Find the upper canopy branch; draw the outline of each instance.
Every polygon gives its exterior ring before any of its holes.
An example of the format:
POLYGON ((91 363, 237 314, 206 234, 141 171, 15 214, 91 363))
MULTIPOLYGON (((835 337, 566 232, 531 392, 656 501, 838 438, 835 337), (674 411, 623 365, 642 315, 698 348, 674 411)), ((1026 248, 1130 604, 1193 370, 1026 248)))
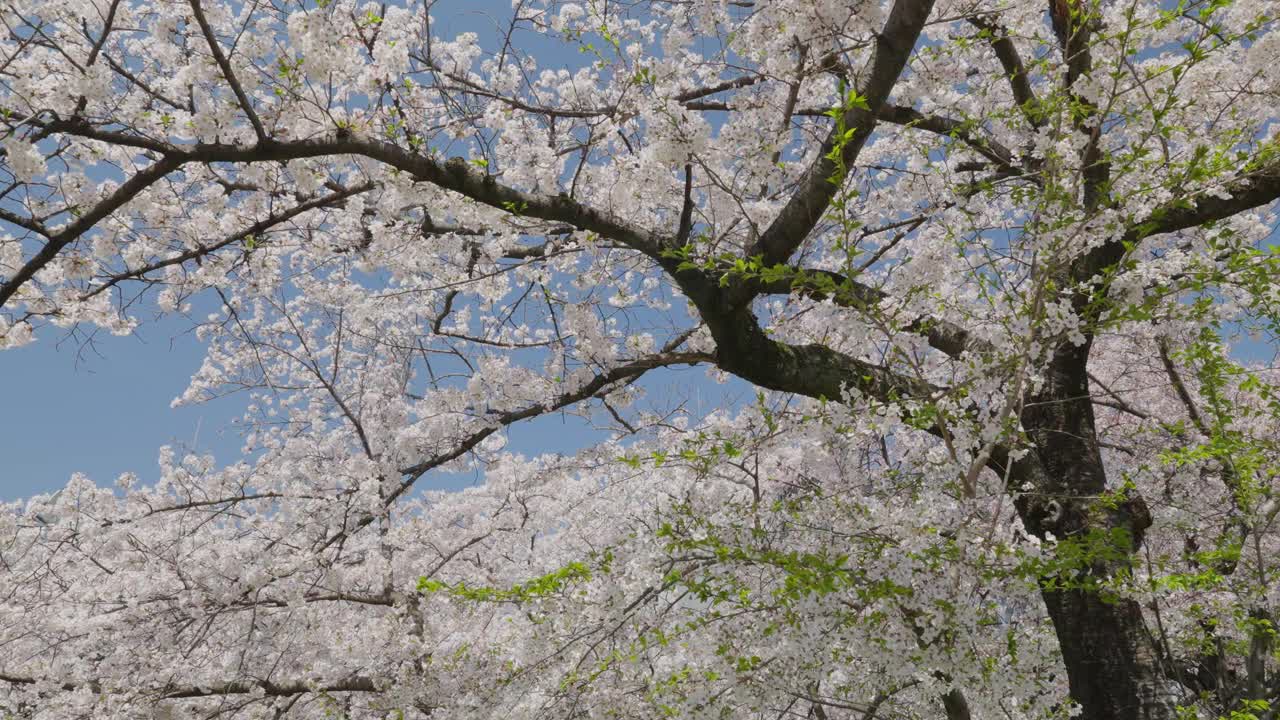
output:
POLYGON ((766 265, 774 265, 785 261, 827 212, 831 201, 843 186, 839 175, 853 165, 876 126, 876 109, 883 106, 906 65, 932 8, 933 0, 896 0, 883 30, 877 37, 872 58, 856 91, 864 99, 865 107, 851 106, 846 109, 842 121, 835 126, 818 151, 817 157, 801 179, 795 192, 767 229, 762 233, 749 255, 762 255, 766 265), (839 131, 842 126, 853 133, 846 137, 839 131))
POLYGON ((161 159, 138 173, 49 238, 44 247, 0 286, 0 308, 10 299, 21 286, 56 257, 61 250, 93 228, 102 219, 124 206, 149 186, 188 163, 238 163, 265 162, 340 155, 356 155, 371 158, 422 180, 506 212, 517 206, 523 216, 564 223, 611 238, 656 259, 666 245, 661 235, 633 227, 608 213, 587 207, 565 195, 551 196, 525 192, 497 182, 492 176, 472 169, 459 157, 446 163, 376 139, 345 132, 305 140, 285 142, 271 140, 254 145, 220 144, 175 145, 116 131, 102 130, 82 121, 55 121, 44 126, 45 133, 60 132, 160 153, 161 159))
MULTIPOLYGON (((162 159, 119 188, 114 194, 55 235, 58 249, 90 228, 92 224, 134 197, 144 186, 188 163, 243 163, 277 161, 337 155, 357 155, 375 159, 419 179, 504 211, 520 206, 520 215, 563 224, 602 235, 659 260, 663 251, 676 241, 660 233, 638 228, 608 213, 593 209, 564 195, 552 196, 535 194, 513 188, 455 158, 446 163, 378 139, 348 132, 337 132, 329 136, 287 142, 273 141, 252 145, 222 144, 174 145, 98 128, 81 121, 54 121, 45 128, 49 132, 62 132, 92 139, 130 145, 164 154, 162 159)), ((26 276, 14 275, 0 294, 0 302, 7 299, 18 285, 56 255, 56 250, 39 255, 27 264, 34 266, 26 276)), ((759 287, 756 292, 779 292, 779 287, 759 287)), ((958 348, 956 341, 939 339, 941 344, 958 348)), ((962 330, 950 334, 958 338, 962 330)), ((933 325, 935 334, 941 326, 933 325)))
POLYGON ((979 16, 970 19, 970 23, 979 28, 985 35, 987 40, 1003 68, 1015 101, 1026 119, 1033 128, 1041 127, 1043 122, 1037 110, 1038 100, 1031 86, 1026 68, 1010 35, 1008 29, 986 17, 979 16))
MULTIPOLYGON (((795 279, 785 278, 766 283, 762 282, 752 284, 751 291, 768 294, 797 294, 818 301, 829 300, 842 307, 863 310, 870 310, 889 297, 888 293, 832 271, 807 269, 798 271, 795 279)), ((932 347, 952 357, 957 357, 966 351, 985 351, 990 349, 985 342, 974 337, 967 329, 951 322, 925 316, 917 318, 902 330, 924 336, 932 347)))
POLYGON ((208 144, 186 149, 175 147, 170 151, 184 162, 227 162, 234 163, 288 160, 335 155, 359 155, 375 160, 444 189, 456 192, 483 204, 508 212, 518 206, 520 215, 545 220, 570 224, 577 228, 611 238, 655 258, 665 246, 662 235, 634 227, 607 212, 591 208, 563 194, 555 196, 526 192, 500 183, 491 175, 472 169, 461 157, 442 162, 391 143, 353 133, 341 131, 329 136, 290 142, 270 142, 253 146, 208 144))
MULTIPOLYGON (((817 298, 823 295, 817 287, 764 285, 734 281, 726 290, 708 271, 676 270, 675 263, 663 253, 678 242, 673 236, 640 228, 611 214, 587 206, 563 194, 555 196, 526 192, 509 186, 458 158, 441 161, 382 140, 342 129, 326 136, 290 141, 269 140, 251 145, 216 143, 178 145, 94 126, 81 120, 53 121, 43 125, 44 133, 57 132, 134 147, 162 155, 160 160, 120 187, 117 192, 58 233, 40 256, 32 259, 30 272, 10 279, 0 300, 6 299, 62 247, 129 200, 150 183, 188 163, 254 163, 351 154, 370 158, 424 181, 505 212, 517 206, 521 215, 593 232, 645 254, 663 266, 695 303, 711 328, 719 349, 715 361, 724 369, 765 387, 834 400, 851 387, 883 401, 935 395, 939 389, 822 346, 794 346, 768 339, 750 311, 735 311, 736 299, 764 292, 795 292, 817 298)), ((930 11, 930 0, 898 0, 879 42, 863 89, 872 107, 886 107, 884 101, 902 70, 930 11)), ((785 258, 812 228, 839 187, 828 180, 837 165, 825 156, 808 170, 799 190, 761 238, 774 257, 785 258)), ((973 347, 969 332, 952 324, 922 317, 903 329, 926 336, 933 347, 953 356, 973 347)), ((852 161, 874 127, 874 114, 854 107, 845 118, 857 136, 841 149, 845 163, 852 161)), ((850 307, 869 307, 884 300, 883 292, 841 277, 838 303, 850 307)), ((919 124, 924 116, 903 109, 885 112, 895 120, 919 124)), ((595 390, 587 388, 553 404, 558 407, 590 396, 595 390)), ((404 471, 411 478, 445 460, 437 459, 404 471)), ((1006 163, 1012 159, 1006 150, 987 147, 992 159, 1006 163)), ((663 364, 711 359, 680 356, 664 358, 663 364)), ((530 415, 518 412, 498 424, 507 424, 530 415)), ((464 445, 472 447, 490 433, 483 432, 464 445)), ((635 373, 639 367, 628 367, 614 372, 635 373)))
POLYGON ((1222 186, 1213 194, 1201 193, 1171 201, 1157 208, 1145 218, 1131 225, 1123 235, 1094 249, 1077 261, 1072 269, 1072 279, 1077 282, 1090 282, 1093 278, 1122 260, 1128 249, 1147 237, 1185 230, 1228 218, 1241 213, 1268 205, 1280 198, 1280 163, 1271 163, 1222 186))
MULTIPOLYGON (((526 192, 503 184, 458 158, 443 162, 375 138, 341 131, 327 136, 295 141, 270 141, 253 145, 222 144, 172 145, 142 139, 136 144, 164 154, 162 159, 119 188, 116 193, 55 236, 63 245, 83 233, 96 221, 134 197, 146 185, 188 163, 250 163, 339 155, 356 155, 371 158, 425 181, 503 211, 519 206, 520 215, 565 224, 610 238, 657 260, 699 307, 720 348, 715 361, 724 369, 765 387, 816 397, 838 398, 850 385, 880 400, 933 395, 937 389, 822 346, 793 346, 767 339, 751 312, 726 312, 729 297, 709 273, 695 270, 676 271, 675 262, 663 253, 675 243, 674 238, 634 226, 611 214, 587 206, 564 195, 550 196, 526 192), (744 365, 743 358, 754 358, 755 362, 744 365)), ((954 356, 970 346, 969 334, 961 327, 921 318, 906 329, 926 336, 935 347, 954 356)), ((928 13, 919 0, 900 0, 888 27, 916 36, 928 13), (905 31, 899 26, 912 22, 905 31)), ((94 139, 120 142, 122 133, 98 129, 82 122, 62 123, 59 130, 94 139)), ((854 282, 843 304, 868 306, 885 298, 883 293, 854 282)), ((883 59, 874 73, 892 83, 910 51, 888 42, 878 55, 892 54, 901 60, 890 78, 883 59)), ((43 253, 28 263, 34 268, 25 276, 11 278, 0 300, 7 299, 18 285, 54 256, 55 251, 43 253)), ((782 291, 781 287, 730 284, 732 294, 782 291)), ((405 469, 406 476, 418 475, 438 463, 405 469)), ((828 201, 835 187, 823 179, 821 191, 828 201)), ((700 360, 684 356, 665 359, 664 364, 700 360)), ((531 415, 519 414, 501 419, 504 425, 531 415)), ((815 289, 802 287, 789 289, 815 297, 815 289)), ((773 225, 774 238, 779 236, 780 220, 773 225)), ((574 393, 574 402, 591 394, 574 393)), ((484 433, 468 446, 472 447, 490 433, 484 433)))
POLYGON ((190 5, 195 18, 215 60, 228 84, 232 90, 260 142, 268 140, 268 135, 261 121, 254 110, 253 105, 233 71, 229 59, 222 51, 215 34, 208 21, 201 6, 200 0, 190 0, 190 5))

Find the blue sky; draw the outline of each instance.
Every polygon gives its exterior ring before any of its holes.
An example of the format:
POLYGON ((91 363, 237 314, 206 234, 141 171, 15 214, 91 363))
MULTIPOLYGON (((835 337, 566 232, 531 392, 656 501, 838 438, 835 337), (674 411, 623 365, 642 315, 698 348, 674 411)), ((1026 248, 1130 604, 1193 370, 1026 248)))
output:
POLYGON ((0 470, 0 500, 10 500, 62 487, 73 472, 85 472, 100 484, 110 484, 121 472, 132 471, 144 479, 155 479, 157 451, 163 444, 179 445, 229 458, 241 445, 232 433, 221 431, 238 412, 240 401, 230 397, 201 406, 170 409, 170 402, 182 392, 203 358, 204 348, 186 331, 186 321, 176 318, 143 326, 130 338, 98 333, 90 344, 51 332, 41 334, 37 343, 0 353, 0 377, 5 378, 4 410, 0 424, 0 455, 6 459, 0 470))

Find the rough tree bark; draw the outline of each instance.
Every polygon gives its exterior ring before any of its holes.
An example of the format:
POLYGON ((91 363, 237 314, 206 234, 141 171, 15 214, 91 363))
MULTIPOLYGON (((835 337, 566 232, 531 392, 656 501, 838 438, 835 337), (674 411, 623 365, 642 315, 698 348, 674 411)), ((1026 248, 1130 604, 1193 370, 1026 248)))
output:
POLYGON ((1087 375, 1090 340, 1079 346, 1068 345, 1056 350, 1041 391, 1028 398, 1021 420, 1033 444, 1036 463, 1015 463, 1015 475, 1022 481, 1031 480, 1033 491, 1017 495, 1014 503, 1027 529, 1043 539, 1050 534, 1063 543, 1095 538, 1114 550, 1079 569, 1084 575, 1063 587, 1060 577, 1043 579, 1042 599, 1053 623, 1067 672, 1072 700, 1081 704, 1086 720, 1162 720, 1176 715, 1157 653, 1146 630, 1140 605, 1134 600, 1108 596, 1101 583, 1127 568, 1152 520, 1143 499, 1136 495, 1106 497, 1107 479, 1098 444, 1087 375))

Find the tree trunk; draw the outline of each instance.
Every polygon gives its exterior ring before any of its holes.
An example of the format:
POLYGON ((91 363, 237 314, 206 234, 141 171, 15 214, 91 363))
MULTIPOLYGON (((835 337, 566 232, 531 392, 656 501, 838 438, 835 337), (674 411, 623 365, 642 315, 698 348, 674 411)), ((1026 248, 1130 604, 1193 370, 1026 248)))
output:
POLYGON ((1082 720, 1167 720, 1175 717, 1174 706, 1156 655, 1145 629, 1140 607, 1132 600, 1110 601, 1093 591, 1043 591, 1042 596, 1053 622, 1068 676, 1071 698, 1083 707, 1082 720))
MULTIPOLYGON (((1021 481, 1031 481, 1032 491, 1018 496, 1015 504, 1027 530, 1042 538, 1052 535, 1062 547, 1083 545, 1093 550, 1079 575, 1064 574, 1042 578, 1042 597, 1054 626, 1069 679, 1070 697, 1083 708, 1082 720, 1170 720, 1175 717, 1173 697, 1137 602, 1106 595, 1105 580, 1128 568, 1151 520, 1144 501, 1132 491, 1101 498, 1108 491, 1105 471, 1097 442, 1086 369, 1090 344, 1060 348, 1049 366, 1042 391, 1029 398, 1021 420, 1035 446, 1034 461, 1014 464, 1021 481)), ((1072 556, 1058 555, 1065 562, 1072 556)))

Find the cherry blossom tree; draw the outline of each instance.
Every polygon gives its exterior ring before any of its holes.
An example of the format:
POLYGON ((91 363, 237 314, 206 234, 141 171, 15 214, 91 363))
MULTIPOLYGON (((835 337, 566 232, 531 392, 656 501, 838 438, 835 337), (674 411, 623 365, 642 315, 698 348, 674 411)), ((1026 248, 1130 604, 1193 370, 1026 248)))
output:
POLYGON ((912 718, 1273 718, 1280 709, 1276 634, 1280 377, 1273 368, 1280 269, 1270 245, 1280 172, 1274 129, 1280 92, 1279 6, 1267 0, 520 0, 492 10, 489 34, 440 32, 444 2, 7 0, 0 43, 0 348, 89 327, 126 335, 157 312, 188 317, 209 350, 181 403, 235 393, 245 398, 243 457, 215 459, 165 447, 157 484, 74 476, 64 490, 7 506, 0 515, 0 706, 10 718, 912 718), (505 449, 507 428, 555 412, 601 427, 604 439, 579 452, 525 456, 505 449), (683 400, 690 386, 734 378, 755 387, 745 400, 702 411, 683 400), (474 470, 483 482, 457 493, 429 489, 434 476, 474 470))

